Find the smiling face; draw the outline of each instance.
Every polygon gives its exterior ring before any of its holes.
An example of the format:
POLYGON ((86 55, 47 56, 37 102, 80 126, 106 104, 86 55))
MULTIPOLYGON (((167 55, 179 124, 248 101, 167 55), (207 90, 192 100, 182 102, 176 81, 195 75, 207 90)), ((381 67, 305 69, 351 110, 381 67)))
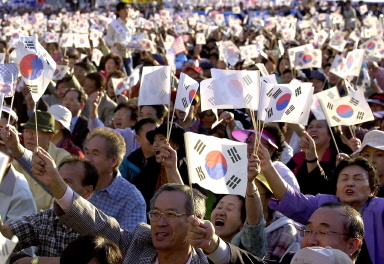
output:
POLYGON ((117 65, 114 60, 115 59, 110 58, 112 59, 108 59, 105 64, 105 70, 107 73, 108 74, 109 74, 115 71, 116 69, 117 71, 117 65))
POLYGON ((117 128, 121 129, 128 128, 132 128, 135 123, 135 120, 132 120, 131 117, 131 110, 125 107, 122 107, 114 113, 112 121, 113 126, 116 130, 117 128))
POLYGON ((242 199, 241 201, 237 195, 225 195, 219 202, 211 214, 211 220, 215 227, 215 233, 221 238, 226 241, 230 242, 234 235, 235 235, 242 229, 243 225, 241 218, 241 212, 243 204, 242 199))
MULTIPOLYGON (((187 215, 178 216, 174 222, 170 223, 163 216, 157 221, 150 221, 152 241, 154 246, 158 251, 165 252, 173 252, 181 250, 187 250, 190 246, 186 239, 188 228, 187 215)), ((162 191, 157 198, 152 209, 150 210, 157 210, 163 213, 173 211, 179 214, 186 213, 186 198, 185 194, 179 191, 162 191)))
POLYGON ((318 147, 329 146, 331 138, 326 121, 324 120, 315 120, 314 118, 308 126, 307 131, 308 133, 312 138, 315 142, 317 148, 318 147))
POLYGON ((360 166, 355 165, 351 165, 346 167, 342 170, 340 172, 337 179, 336 191, 336 195, 340 201, 358 210, 366 203, 369 197, 373 195, 370 188, 368 172, 360 166))

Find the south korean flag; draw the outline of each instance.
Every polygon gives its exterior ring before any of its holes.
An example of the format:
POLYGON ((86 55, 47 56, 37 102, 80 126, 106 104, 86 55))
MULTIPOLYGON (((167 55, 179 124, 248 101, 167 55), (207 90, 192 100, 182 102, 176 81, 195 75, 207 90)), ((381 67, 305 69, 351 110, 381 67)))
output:
POLYGON ((188 172, 191 183, 197 183, 202 187, 218 194, 231 194, 245 196, 247 181, 247 168, 248 164, 247 153, 247 144, 225 139, 221 139, 216 137, 203 135, 190 132, 184 134, 188 164, 188 172))

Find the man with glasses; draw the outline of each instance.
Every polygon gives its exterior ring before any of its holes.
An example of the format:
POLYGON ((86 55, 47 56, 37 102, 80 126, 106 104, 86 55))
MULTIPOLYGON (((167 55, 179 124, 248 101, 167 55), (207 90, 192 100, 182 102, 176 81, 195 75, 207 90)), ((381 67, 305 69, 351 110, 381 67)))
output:
MULTIPOLYGON (((356 210, 349 206, 340 202, 326 202, 312 214, 307 224, 300 229, 300 235, 302 236, 301 247, 330 247, 341 250, 345 253, 355 262, 363 246, 363 255, 368 253, 362 242, 364 234, 364 226, 362 218, 356 210)), ((293 254, 288 254, 283 259, 281 263, 289 263, 289 261, 292 258, 293 254)))
MULTIPOLYGON (((187 240, 188 229, 190 225, 186 218, 191 215, 202 217, 205 213, 205 198, 198 190, 193 190, 193 198, 189 186, 177 184, 165 184, 156 193, 150 203, 151 209, 149 213, 150 225, 140 223, 132 232, 121 229, 115 219, 109 217, 73 192, 62 179, 59 175, 55 166, 48 153, 40 148, 33 158, 33 172, 36 177, 51 190, 56 199, 55 212, 65 224, 71 227, 82 235, 91 234, 98 234, 116 243, 124 256, 124 263, 171 263, 175 264, 196 263, 208 263, 207 257, 201 249, 192 247, 187 240)), ((234 256, 241 258, 243 256, 248 260, 258 260, 252 263, 264 263, 247 253, 227 244, 213 234, 206 237, 209 246, 204 246, 207 254, 214 253, 208 256, 214 263, 227 263, 233 260, 234 256), (223 262, 217 261, 216 257, 222 258, 226 257, 223 262)), ((246 263, 241 259, 239 263, 246 263)))

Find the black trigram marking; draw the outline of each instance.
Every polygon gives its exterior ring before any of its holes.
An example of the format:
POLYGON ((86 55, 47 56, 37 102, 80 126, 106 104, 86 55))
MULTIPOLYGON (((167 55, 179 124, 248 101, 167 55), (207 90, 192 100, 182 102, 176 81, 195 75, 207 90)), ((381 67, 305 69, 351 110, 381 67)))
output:
POLYGON ((272 108, 268 108, 270 109, 265 109, 267 113, 269 119, 273 114, 273 112, 272 108))
POLYGON ((285 112, 286 115, 289 115, 292 111, 296 110, 295 109, 294 105, 291 105, 285 112))
POLYGON ((358 100, 354 98, 352 98, 349 102, 354 105, 357 106, 359 104, 359 100, 358 100))
POLYGON ((242 180, 234 175, 227 181, 226 185, 231 188, 234 189, 237 187, 237 186, 241 181, 242 180))
POLYGON ((283 91, 279 88, 272 96, 275 100, 282 92, 283 91))
POLYGON ((249 104, 253 97, 249 94, 247 94, 244 99, 245 103, 248 104, 249 104))
POLYGON ((25 41, 24 44, 25 48, 30 49, 35 49, 35 45, 33 41, 25 41))
POLYGON ((330 92, 326 94, 328 95, 327 96, 332 99, 334 99, 335 95, 331 92, 330 92))
POLYGON ((198 176, 200 180, 201 181, 205 179, 206 177, 201 167, 202 166, 200 166, 196 168, 196 171, 198 176))
POLYGON ((335 116, 332 116, 332 120, 333 118, 336 122, 340 122, 341 120, 335 116))
POLYGON ((206 146, 206 144, 205 144, 199 139, 194 148, 199 154, 200 155, 202 153, 206 146))
POLYGON ((38 93, 38 86, 36 85, 26 85, 32 94, 33 93, 38 93))
POLYGON ((168 93, 166 91, 162 90, 160 94, 160 97, 162 98, 168 93))
POLYGON ((252 80, 249 75, 245 75, 244 77, 243 75, 243 79, 245 83, 249 86, 253 83, 252 80))
POLYGON ((227 152, 229 155, 233 163, 235 163, 239 161, 240 159, 241 161, 241 158, 237 151, 235 147, 231 147, 233 148, 227 150, 227 152))
POLYGON ((356 118, 362 120, 364 116, 364 112, 359 111, 356 118))
MULTIPOLYGON (((271 97, 273 89, 272 87, 269 92, 268 90, 267 96, 270 97, 271 97)), ((267 82, 266 81, 266 83, 267 83, 267 82)))
POLYGON ((186 90, 189 90, 187 89, 191 86, 188 84, 186 84, 184 83, 183 85, 186 90))
POLYGON ((333 109, 333 104, 329 102, 328 101, 327 108, 331 110, 333 109))
POLYGON ((185 97, 182 98, 182 103, 185 109, 186 107, 187 109, 188 103, 185 97))
POLYGON ((163 82, 164 81, 168 78, 168 77, 165 71, 161 71, 161 76, 160 76, 163 82))
POLYGON ((207 87, 208 89, 213 90, 213 82, 211 82, 207 87))
POLYGON ((296 97, 300 95, 302 92, 301 91, 301 87, 299 87, 295 89, 295 93, 296 97))
POLYGON ((213 105, 215 105, 215 102, 214 97, 212 97, 207 100, 213 105))

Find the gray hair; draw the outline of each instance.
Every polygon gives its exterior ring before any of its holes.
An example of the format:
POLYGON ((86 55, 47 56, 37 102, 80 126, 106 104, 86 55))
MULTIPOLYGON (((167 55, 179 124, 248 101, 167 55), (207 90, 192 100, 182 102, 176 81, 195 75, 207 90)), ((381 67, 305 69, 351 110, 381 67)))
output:
POLYGON ((192 188, 193 194, 193 201, 192 203, 191 189, 189 186, 180 184, 171 183, 161 186, 159 189, 154 195, 150 201, 150 210, 153 210, 156 200, 160 194, 164 191, 170 191, 168 192, 177 191, 184 193, 187 199, 185 207, 188 214, 195 215, 195 216, 200 218, 204 218, 206 210, 205 202, 207 197, 200 192, 199 190, 192 188))

